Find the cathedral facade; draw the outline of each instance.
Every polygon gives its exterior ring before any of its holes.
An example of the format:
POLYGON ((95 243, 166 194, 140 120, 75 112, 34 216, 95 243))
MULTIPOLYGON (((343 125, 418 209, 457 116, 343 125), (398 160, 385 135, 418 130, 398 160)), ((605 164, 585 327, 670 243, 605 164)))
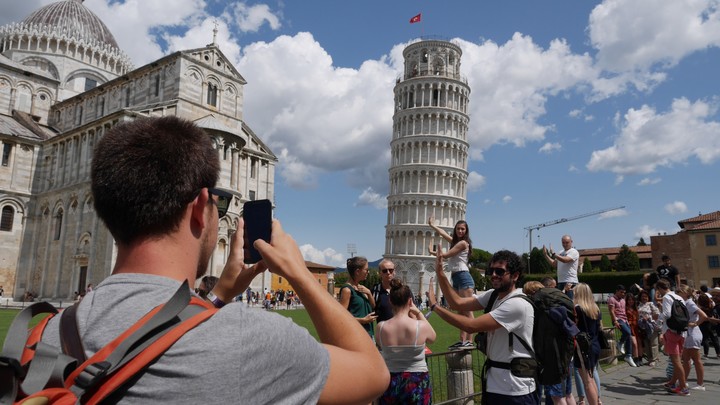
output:
MULTIPOLYGON (((95 213, 90 188, 90 171, 94 145, 110 129, 117 124, 142 117, 174 115, 193 121, 211 136, 221 162, 219 187, 236 195, 228 213, 221 221, 217 247, 209 265, 209 274, 219 275, 228 255, 229 235, 236 229, 244 201, 267 198, 274 202, 274 177, 277 158, 243 119, 243 88, 245 80, 214 42, 202 48, 176 52, 135 69, 103 22, 78 0, 64 0, 41 8, 20 22, 0 27, 0 148, 3 152, 0 172, 0 283, 6 295, 18 299, 29 293, 36 297, 64 300, 109 276, 113 267, 116 250, 114 240, 95 213)), ((255 282, 269 285, 269 276, 255 282)))

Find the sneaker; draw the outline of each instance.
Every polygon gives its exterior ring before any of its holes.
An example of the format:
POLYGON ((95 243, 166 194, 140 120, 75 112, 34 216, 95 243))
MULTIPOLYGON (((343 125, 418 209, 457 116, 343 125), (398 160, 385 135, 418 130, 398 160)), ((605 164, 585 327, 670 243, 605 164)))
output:
POLYGON ((626 353, 624 345, 620 342, 617 342, 617 351, 623 355, 626 353))
POLYGON ((689 396, 690 394, 688 387, 683 388, 677 387, 671 391, 673 392, 671 393, 683 396, 689 396))
POLYGON ((674 390, 676 387, 676 385, 674 384, 670 384, 669 380, 668 382, 663 383, 663 387, 670 391, 674 390))
POLYGON ((650 367, 654 367, 656 366, 656 362, 654 361, 650 361, 647 365, 650 367))
POLYGON ((691 389, 701 391, 705 391, 705 389, 704 385, 696 385, 691 388, 691 389))
POLYGON ((631 367, 638 367, 635 363, 632 357, 633 356, 627 356, 626 355, 625 360, 631 367))
POLYGON ((448 349, 453 350, 461 348, 464 342, 463 341, 459 341, 449 346, 448 349))
POLYGON ((460 348, 473 348, 475 347, 473 343, 474 342, 469 341, 465 341, 461 344, 460 348))

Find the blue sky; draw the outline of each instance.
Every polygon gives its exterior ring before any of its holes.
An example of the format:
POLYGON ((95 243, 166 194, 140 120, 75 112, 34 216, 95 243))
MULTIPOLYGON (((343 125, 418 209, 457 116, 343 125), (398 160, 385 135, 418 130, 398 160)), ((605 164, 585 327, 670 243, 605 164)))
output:
MULTIPOLYGON (((276 216, 296 239, 307 260, 334 265, 344 264, 349 243, 355 244, 358 253, 374 261, 384 253, 393 85, 402 67, 402 48, 423 34, 456 40, 463 50, 462 71, 471 85, 469 137, 471 152, 467 217, 475 247, 491 251, 505 248, 521 252, 528 250, 527 226, 619 206, 626 208, 534 231, 533 245, 551 244, 559 249, 562 234, 571 234, 578 249, 630 245, 659 232, 676 233, 679 220, 720 209, 720 82, 717 75, 720 57, 720 2, 707 0, 509 1, 298 1, 236 2, 212 0, 87 0, 84 4, 104 20, 137 67, 175 50, 199 47, 211 42, 214 21, 219 25, 218 43, 246 79, 244 119, 280 158, 276 179, 276 216), (422 12, 422 23, 410 24, 408 19, 422 12)), ((20 20, 49 0, 4 1, 0 24, 20 20)))

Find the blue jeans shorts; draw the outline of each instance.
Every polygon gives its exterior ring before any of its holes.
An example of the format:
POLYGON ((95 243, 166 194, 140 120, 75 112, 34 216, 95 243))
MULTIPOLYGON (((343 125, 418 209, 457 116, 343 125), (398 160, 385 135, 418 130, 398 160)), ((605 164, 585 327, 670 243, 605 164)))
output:
POLYGON ((564 381, 558 384, 544 386, 545 392, 546 397, 564 397, 572 393, 572 379, 571 373, 567 375, 564 381))
POLYGON ((459 271, 451 274, 452 285, 455 290, 458 291, 468 288, 474 289, 475 286, 474 281, 469 272, 470 271, 459 271))

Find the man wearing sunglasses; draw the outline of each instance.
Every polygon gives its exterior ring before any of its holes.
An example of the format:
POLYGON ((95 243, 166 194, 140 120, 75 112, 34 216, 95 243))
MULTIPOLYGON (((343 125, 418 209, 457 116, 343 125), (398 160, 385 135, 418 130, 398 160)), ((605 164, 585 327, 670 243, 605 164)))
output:
POLYGON ((378 265, 381 281, 373 286, 372 291, 376 305, 375 306, 374 311, 377 316, 377 323, 388 320, 393 317, 392 307, 389 296, 390 288, 390 281, 394 278, 395 266, 393 262, 387 259, 383 259, 378 265))
MULTIPOLYGON (((452 287, 443 270, 442 259, 439 254, 436 263, 436 275, 439 285, 451 308, 457 311, 478 311, 488 306, 493 291, 498 291, 497 298, 488 312, 476 318, 468 318, 437 305, 432 278, 429 287, 429 296, 430 308, 450 324, 468 333, 487 332, 487 354, 489 361, 500 363, 510 363, 512 359, 533 357, 517 338, 510 342, 510 332, 532 345, 534 310, 532 305, 523 299, 509 299, 517 295, 523 295, 522 290, 515 286, 522 275, 523 267, 521 258, 513 252, 504 250, 495 253, 490 260, 490 265, 485 274, 490 278, 493 289, 485 291, 471 297, 461 297, 452 287)), ((536 386, 534 377, 518 377, 508 369, 491 366, 487 373, 486 391, 483 396, 486 404, 527 404, 537 405, 539 401, 535 393, 536 386)))
MULTIPOLYGON (((368 403, 383 393, 389 383, 389 374, 381 356, 358 322, 320 285, 308 269, 296 244, 277 221, 273 221, 271 244, 258 239, 254 244, 264 259, 250 269, 243 261, 243 219, 239 218, 235 235, 231 238, 226 265, 213 290, 218 311, 204 322, 186 333, 112 401, 120 403, 318 403, 368 403), (323 343, 317 342, 306 330, 275 314, 256 310, 230 301, 248 288, 254 277, 267 269, 287 279, 301 298, 323 343), (281 373, 275 368, 247 368, 248 358, 259 364, 273 364, 282 359, 281 373), (350 387, 345 383, 349 374, 356 382, 350 387)), ((113 273, 88 294, 77 309, 78 328, 86 352, 91 355, 126 330, 151 309, 166 302, 185 280, 191 286, 207 272, 208 262, 217 245, 219 220, 227 211, 233 195, 215 187, 221 175, 219 155, 208 134, 190 122, 169 116, 160 118, 142 118, 118 125, 103 135, 96 147, 92 162, 92 190, 95 209, 114 238, 105 243, 105 248, 117 247, 117 257, 113 273)), ((60 348, 57 317, 46 327, 43 341, 60 348)))

